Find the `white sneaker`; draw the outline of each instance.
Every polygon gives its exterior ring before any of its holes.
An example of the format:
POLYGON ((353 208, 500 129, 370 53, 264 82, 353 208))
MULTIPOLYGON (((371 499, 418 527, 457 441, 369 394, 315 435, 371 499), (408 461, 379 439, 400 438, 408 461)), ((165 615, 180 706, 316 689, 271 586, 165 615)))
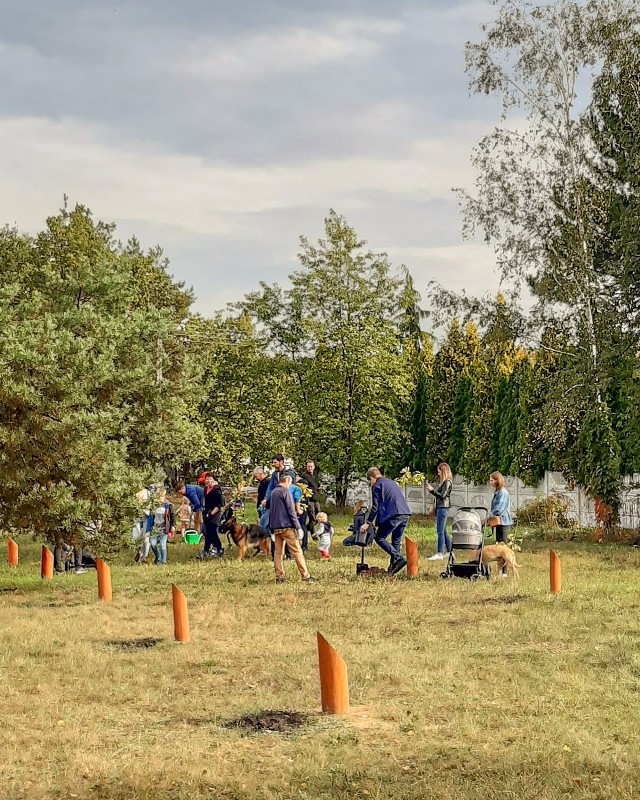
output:
POLYGON ((88 571, 86 569, 82 568, 78 568, 74 570, 75 575, 76 574, 84 574, 88 571))
POLYGON ((436 553, 426 559, 430 561, 433 560, 443 560, 445 557, 445 555, 440 553, 436 553))

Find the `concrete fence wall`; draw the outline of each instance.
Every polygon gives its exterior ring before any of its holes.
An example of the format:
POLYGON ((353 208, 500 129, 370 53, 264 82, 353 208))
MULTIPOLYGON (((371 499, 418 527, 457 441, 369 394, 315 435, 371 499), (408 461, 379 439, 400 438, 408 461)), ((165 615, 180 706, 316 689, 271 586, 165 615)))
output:
MULTIPOLYGON (((538 496, 562 495, 569 502, 568 515, 577 520, 581 527, 594 527, 595 521, 594 501, 581 486, 570 488, 564 476, 557 472, 547 472, 538 487, 528 487, 518 478, 506 477, 506 487, 510 495, 512 512, 529 504, 538 496)), ((453 510, 462 506, 485 506, 490 509, 493 488, 488 484, 477 485, 467 481, 461 476, 454 476, 451 500, 453 510)), ((640 474, 625 478, 625 488, 621 494, 621 524, 623 528, 634 529, 640 527, 640 474)), ((435 500, 424 485, 404 487, 405 496, 413 513, 425 514, 429 512, 435 500)))

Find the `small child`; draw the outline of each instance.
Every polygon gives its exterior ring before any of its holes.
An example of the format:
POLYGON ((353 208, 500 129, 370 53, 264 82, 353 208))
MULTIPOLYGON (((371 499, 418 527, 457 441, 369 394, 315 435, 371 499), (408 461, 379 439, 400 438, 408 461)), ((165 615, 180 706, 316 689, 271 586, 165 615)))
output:
MULTIPOLYGON (((352 534, 343 540, 343 546, 355 546, 357 542, 360 529, 365 523, 367 509, 363 500, 358 500, 354 509, 353 523, 347 528, 352 534)), ((372 543, 374 536, 374 530, 371 525, 367 533, 366 547, 372 543)))
POLYGON ((326 513, 322 512, 317 514, 316 521, 319 523, 317 531, 318 537, 318 548, 322 558, 326 559, 330 558, 330 553, 331 539, 334 533, 334 529, 331 524, 330 524, 326 513))
POLYGON ((175 518, 172 504, 166 500, 166 490, 161 490, 158 496, 157 503, 152 508, 152 512, 148 518, 147 527, 147 531, 150 535, 150 547, 154 554, 154 564, 166 565, 167 555, 167 541, 171 534, 175 532, 175 518))
POLYGON ((181 534, 184 536, 185 531, 191 528, 191 505, 188 498, 184 496, 178 511, 181 528, 181 534))

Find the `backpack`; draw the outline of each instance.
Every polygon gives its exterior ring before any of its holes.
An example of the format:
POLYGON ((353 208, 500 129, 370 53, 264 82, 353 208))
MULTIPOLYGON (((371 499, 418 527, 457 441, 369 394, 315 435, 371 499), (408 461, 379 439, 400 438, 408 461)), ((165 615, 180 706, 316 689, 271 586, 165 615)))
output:
POLYGON ((146 532, 150 532, 155 529, 160 532, 168 534, 167 525, 167 513, 170 506, 170 502, 166 502, 161 506, 157 506, 152 509, 147 519, 147 523, 146 532))

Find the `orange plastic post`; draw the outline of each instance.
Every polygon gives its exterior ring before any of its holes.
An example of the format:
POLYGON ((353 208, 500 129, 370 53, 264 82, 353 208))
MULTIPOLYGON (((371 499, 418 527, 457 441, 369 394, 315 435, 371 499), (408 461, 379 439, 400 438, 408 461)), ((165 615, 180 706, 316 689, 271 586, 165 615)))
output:
POLYGON ((176 641, 183 642, 190 642, 190 632, 187 601, 186 597, 182 591, 172 583, 172 596, 174 623, 174 634, 176 641))
POLYGON ((41 551, 41 579, 53 579, 54 563, 53 553, 43 544, 41 551))
POLYGON ((18 566, 19 560, 19 551, 18 544, 12 539, 8 537, 8 564, 13 567, 18 566))
POLYGON ((559 558, 553 550, 550 550, 550 590, 552 594, 558 594, 561 590, 561 563, 559 558))
POLYGON ((418 578, 418 548, 416 542, 409 538, 405 538, 407 563, 407 575, 411 578, 418 578))
POLYGON ((110 566, 106 562, 99 558, 96 558, 96 567, 98 583, 98 593, 99 599, 109 603, 112 599, 112 587, 110 566))
POLYGON ((322 708, 323 712, 346 716, 350 711, 347 667, 344 660, 319 632, 317 632, 322 708))

